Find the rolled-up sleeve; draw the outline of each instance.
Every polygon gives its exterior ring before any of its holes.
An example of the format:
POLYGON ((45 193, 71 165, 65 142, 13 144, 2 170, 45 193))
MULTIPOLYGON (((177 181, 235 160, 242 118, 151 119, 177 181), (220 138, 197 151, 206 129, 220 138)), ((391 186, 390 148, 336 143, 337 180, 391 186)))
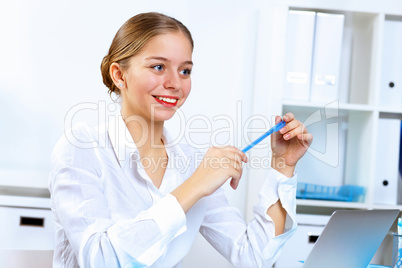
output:
MULTIPOLYGON (((73 146, 65 139, 61 139, 53 151, 49 187, 51 194, 51 205, 58 223, 65 234, 71 249, 74 253, 80 267, 147 267, 152 265, 165 251, 171 241, 186 230, 186 217, 175 197, 169 194, 163 197, 148 209, 143 211, 131 219, 112 220, 112 216, 104 192, 102 168, 97 148, 86 149, 73 146)), ((87 134, 78 138, 86 140, 87 134)))
POLYGON ((234 265, 238 267, 271 267, 278 257, 282 247, 287 240, 291 237, 295 230, 297 225, 295 220, 296 208, 296 186, 297 182, 296 175, 291 178, 287 177, 271 168, 263 186, 259 193, 259 202, 255 205, 253 210, 254 214, 253 220, 246 224, 239 210, 230 206, 227 201, 224 195, 223 190, 219 190, 209 197, 210 199, 209 206, 200 230, 203 236, 224 256, 234 265), (275 237, 275 228, 273 220, 266 214, 269 207, 276 203, 279 199, 287 213, 284 233, 275 237))

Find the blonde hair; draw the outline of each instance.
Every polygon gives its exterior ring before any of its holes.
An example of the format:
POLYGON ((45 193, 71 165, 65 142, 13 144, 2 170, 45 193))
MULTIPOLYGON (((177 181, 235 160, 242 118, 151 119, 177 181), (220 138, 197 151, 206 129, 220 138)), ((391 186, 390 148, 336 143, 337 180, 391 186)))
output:
POLYGON ((135 16, 126 21, 117 32, 110 47, 107 55, 103 59, 101 65, 101 71, 103 79, 103 83, 109 88, 108 92, 111 97, 112 92, 119 96, 120 96, 120 89, 114 84, 109 72, 111 64, 116 62, 123 68, 129 67, 128 64, 131 57, 139 53, 151 38, 161 34, 179 31, 187 37, 191 44, 192 48, 195 46, 190 32, 180 21, 166 15, 154 12, 150 12, 148 13, 142 13, 135 16))

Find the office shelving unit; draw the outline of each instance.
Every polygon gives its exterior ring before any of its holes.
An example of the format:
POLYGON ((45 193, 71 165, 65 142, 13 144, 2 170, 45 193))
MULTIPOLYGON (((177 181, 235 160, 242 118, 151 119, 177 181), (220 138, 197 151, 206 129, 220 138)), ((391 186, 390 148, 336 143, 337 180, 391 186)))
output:
MULTIPOLYGON (((279 29, 286 29, 286 19, 289 10, 304 10, 345 15, 343 54, 341 65, 340 82, 342 90, 349 90, 342 93, 337 103, 339 116, 337 122, 345 128, 346 140, 344 157, 343 170, 343 183, 362 186, 366 188, 365 198, 359 202, 345 202, 310 200, 297 200, 298 212, 306 213, 330 214, 337 209, 397 209, 402 210, 402 205, 382 205, 373 203, 373 190, 375 186, 376 158, 378 123, 380 118, 395 118, 402 119, 402 107, 396 108, 383 107, 379 105, 381 84, 382 58, 384 21, 389 20, 402 20, 402 5, 396 1, 352 1, 304 1, 276 1, 273 7, 279 29)), ((306 116, 324 108, 329 103, 317 103, 302 101, 281 100, 282 113, 293 112, 298 119, 304 120, 306 116)), ((286 52, 280 47, 286 47, 286 35, 276 34, 273 38, 276 43, 272 46, 283 53, 278 59, 285 60, 286 52)), ((277 80, 278 89, 283 89, 285 77, 283 72, 283 76, 278 76, 277 80)), ((325 129, 313 135, 325 135, 325 129)), ((322 174, 322 184, 325 185, 325 174, 322 174)), ((299 180, 303 180, 303 174, 299 174, 299 180)))

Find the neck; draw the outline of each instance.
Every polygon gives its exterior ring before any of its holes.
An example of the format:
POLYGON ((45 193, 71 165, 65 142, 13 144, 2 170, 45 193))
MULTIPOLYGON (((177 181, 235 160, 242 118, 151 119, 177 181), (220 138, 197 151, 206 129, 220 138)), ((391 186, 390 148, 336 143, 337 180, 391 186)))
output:
POLYGON ((162 141, 163 134, 163 130, 164 122, 160 121, 156 122, 152 120, 146 119, 138 115, 127 115, 121 110, 121 114, 126 125, 140 153, 142 152, 146 153, 159 149, 164 145, 162 141))

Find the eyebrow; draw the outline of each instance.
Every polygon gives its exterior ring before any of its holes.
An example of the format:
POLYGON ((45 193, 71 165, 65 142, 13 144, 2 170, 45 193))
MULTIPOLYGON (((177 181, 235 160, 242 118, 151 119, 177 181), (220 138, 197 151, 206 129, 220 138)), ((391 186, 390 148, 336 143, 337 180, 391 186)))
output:
MULTIPOLYGON (((156 56, 151 56, 144 59, 147 60, 158 60, 170 62, 170 60, 164 57, 156 56)), ((194 65, 192 61, 184 61, 183 64, 187 64, 194 65)))

